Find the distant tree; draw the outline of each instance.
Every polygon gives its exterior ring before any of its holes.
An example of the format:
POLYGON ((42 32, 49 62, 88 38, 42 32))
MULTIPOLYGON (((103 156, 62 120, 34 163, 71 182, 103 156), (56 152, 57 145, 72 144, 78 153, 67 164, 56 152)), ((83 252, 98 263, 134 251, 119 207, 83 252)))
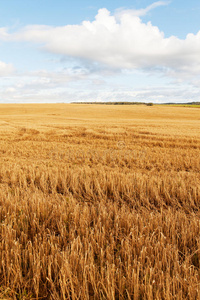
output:
POLYGON ((149 106, 153 106, 153 103, 148 103, 145 105, 149 106))

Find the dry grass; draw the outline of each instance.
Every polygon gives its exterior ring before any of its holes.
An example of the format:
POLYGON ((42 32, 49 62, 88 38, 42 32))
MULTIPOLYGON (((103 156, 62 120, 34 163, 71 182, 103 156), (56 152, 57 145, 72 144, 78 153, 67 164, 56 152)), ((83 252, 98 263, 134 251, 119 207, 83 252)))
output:
POLYGON ((198 108, 171 107, 71 105, 0 105, 0 285, 0 299, 114 299, 200 299, 200 131, 200 116, 198 108))

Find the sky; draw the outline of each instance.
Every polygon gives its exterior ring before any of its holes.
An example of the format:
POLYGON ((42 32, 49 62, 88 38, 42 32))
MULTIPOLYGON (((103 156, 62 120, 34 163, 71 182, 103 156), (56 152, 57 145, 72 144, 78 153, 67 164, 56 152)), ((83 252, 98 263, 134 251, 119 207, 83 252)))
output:
POLYGON ((100 0, 75 0, 71 1, 63 0, 0 0, 0 103, 45 103, 95 101, 128 101, 161 103, 172 102, 180 103, 185 102, 200 101, 200 0, 183 1, 179 0, 163 1, 137 0, 100 0))

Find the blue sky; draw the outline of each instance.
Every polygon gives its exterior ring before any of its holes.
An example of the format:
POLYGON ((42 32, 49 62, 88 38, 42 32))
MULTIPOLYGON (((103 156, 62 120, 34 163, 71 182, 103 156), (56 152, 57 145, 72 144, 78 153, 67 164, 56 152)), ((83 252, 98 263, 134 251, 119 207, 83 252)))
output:
POLYGON ((0 5, 0 103, 18 102, 23 103, 38 102, 111 101, 138 101, 163 103, 164 102, 177 102, 200 101, 200 2, 196 0, 186 1, 175 0, 169 1, 129 0, 101 1, 31 0, 1 0, 0 5))

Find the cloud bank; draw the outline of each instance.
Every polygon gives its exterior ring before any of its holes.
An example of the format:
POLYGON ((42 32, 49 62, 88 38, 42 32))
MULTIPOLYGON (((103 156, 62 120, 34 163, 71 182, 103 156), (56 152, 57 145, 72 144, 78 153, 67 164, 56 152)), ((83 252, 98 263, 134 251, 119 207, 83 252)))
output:
POLYGON ((62 62, 56 70, 50 67, 46 70, 39 66, 39 70, 29 68, 29 71, 15 71, 13 65, 0 61, 0 77, 7 77, 1 81, 0 101, 23 102, 59 102, 82 101, 135 101, 166 102, 175 101, 179 102, 199 100, 200 68, 200 31, 195 34, 189 33, 184 40, 175 36, 165 37, 164 33, 150 22, 145 23, 142 18, 152 10, 160 6, 167 5, 166 1, 158 1, 143 9, 135 10, 117 10, 113 15, 105 7, 99 10, 93 21, 84 21, 80 24, 56 27, 41 25, 30 25, 16 31, 10 31, 7 27, 0 28, 0 40, 6 43, 12 43, 28 42, 31 47, 34 43, 43 51, 59 55, 58 63, 62 62), (137 86, 139 72, 142 83, 137 86))
POLYGON ((105 8, 99 10, 94 21, 84 21, 79 25, 68 25, 60 27, 55 27, 36 25, 27 26, 17 32, 10 34, 3 28, 0 32, 0 38, 9 40, 34 42, 38 44, 44 49, 50 52, 70 57, 86 60, 90 62, 96 62, 110 68, 119 69, 136 69, 153 70, 167 73, 171 76, 175 76, 178 74, 184 74, 188 76, 199 74, 200 70, 200 30, 197 34, 189 33, 184 40, 173 36, 165 38, 164 33, 160 31, 158 27, 152 25, 151 22, 144 23, 140 17, 155 7, 166 4, 166 2, 158 1, 145 9, 136 11, 132 10, 124 10, 113 15, 105 8))

